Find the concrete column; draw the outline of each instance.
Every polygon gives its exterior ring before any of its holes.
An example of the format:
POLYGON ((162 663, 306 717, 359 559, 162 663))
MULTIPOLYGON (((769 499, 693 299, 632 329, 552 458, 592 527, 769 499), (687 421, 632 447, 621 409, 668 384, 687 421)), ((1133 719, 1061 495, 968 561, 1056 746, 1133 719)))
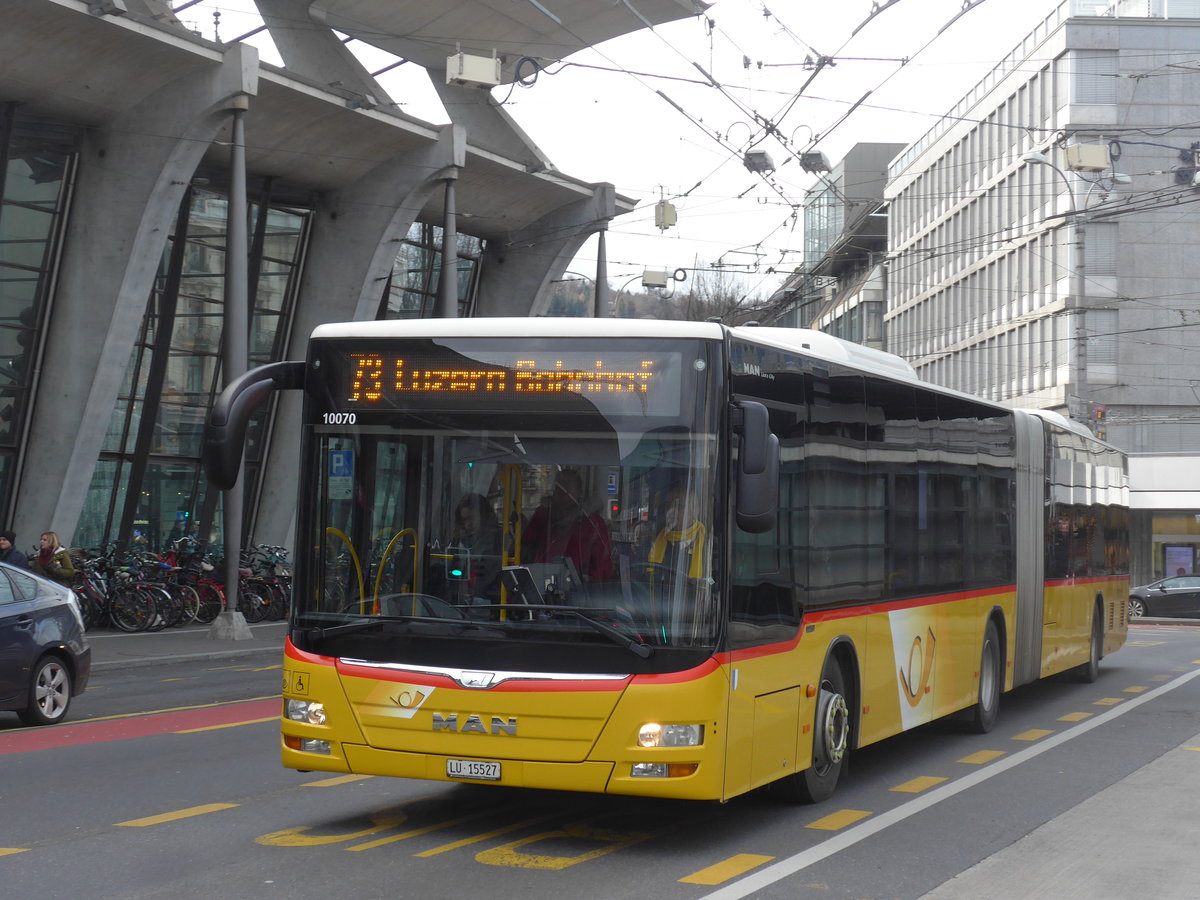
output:
POLYGON ((529 316, 543 312, 548 303, 550 283, 561 276, 582 245, 593 232, 604 228, 617 213, 615 190, 611 183, 595 184, 592 196, 565 206, 512 236, 503 243, 489 241, 482 260, 477 309, 478 316, 529 316))
MULTIPOLYGON (((304 359, 309 335, 318 323, 374 319, 401 241, 433 193, 444 189, 445 180, 466 162, 466 138, 463 128, 449 124, 423 153, 394 158, 370 171, 354 184, 334 194, 314 212, 313 231, 298 300, 288 358, 304 359)), ((297 392, 285 392, 280 398, 266 459, 254 525, 254 537, 258 542, 291 546, 299 464, 296 441, 301 421, 301 398, 297 392)))
POLYGON ((83 151, 34 408, 26 465, 19 482, 15 529, 27 535, 55 529, 69 545, 82 509, 166 241, 184 191, 212 140, 229 124, 230 99, 257 92, 258 53, 247 45, 234 45, 208 69, 171 82, 87 136, 83 151))

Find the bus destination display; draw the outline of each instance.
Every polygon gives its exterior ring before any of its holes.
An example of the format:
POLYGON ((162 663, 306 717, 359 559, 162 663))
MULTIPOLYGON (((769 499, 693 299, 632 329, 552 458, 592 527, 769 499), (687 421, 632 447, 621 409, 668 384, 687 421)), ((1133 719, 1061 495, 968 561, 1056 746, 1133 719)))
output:
POLYGON ((335 356, 334 365, 343 371, 334 380, 345 410, 400 409, 502 410, 528 407, 532 403, 546 409, 574 407, 582 397, 607 414, 677 416, 680 404, 680 352, 581 351, 539 352, 472 350, 468 352, 384 352, 351 350, 335 356))

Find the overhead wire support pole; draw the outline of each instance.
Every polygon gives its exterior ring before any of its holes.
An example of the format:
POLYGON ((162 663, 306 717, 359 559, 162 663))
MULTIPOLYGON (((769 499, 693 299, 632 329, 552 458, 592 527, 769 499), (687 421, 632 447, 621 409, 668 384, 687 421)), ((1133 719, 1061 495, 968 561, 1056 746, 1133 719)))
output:
MULTIPOLYGON (((222 364, 223 383, 226 388, 248 370, 248 336, 250 321, 248 294, 248 239, 244 116, 249 104, 248 95, 238 94, 230 101, 231 123, 230 173, 225 264, 222 364)), ((210 637, 240 640, 251 639, 252 635, 239 605, 240 559, 244 501, 244 462, 236 481, 224 494, 224 544, 225 608, 214 621, 210 631, 210 637)))

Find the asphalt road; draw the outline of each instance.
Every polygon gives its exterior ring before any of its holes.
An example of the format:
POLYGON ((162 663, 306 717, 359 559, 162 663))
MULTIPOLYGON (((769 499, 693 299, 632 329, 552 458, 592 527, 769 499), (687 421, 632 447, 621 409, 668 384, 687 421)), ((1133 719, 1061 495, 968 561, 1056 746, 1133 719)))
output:
POLYGON ((0 713, 0 883, 5 897, 204 898, 452 897, 613 898, 785 897, 790 898, 1129 897, 1121 878, 1136 879, 1138 896, 1193 898, 1200 875, 1164 834, 1190 845, 1194 819, 1139 828, 1137 801, 1151 804, 1145 820, 1200 788, 1200 680, 1200 629, 1137 626, 1125 648, 1104 661, 1100 681, 1088 686, 1057 678, 1004 696, 999 726, 988 736, 964 734, 949 724, 935 724, 856 753, 849 779, 828 803, 791 807, 763 791, 726 804, 690 804, 286 771, 277 764, 278 661, 270 656, 186 661, 99 671, 66 725, 38 731, 0 713), (1166 765, 1173 781, 1148 776, 1166 765))

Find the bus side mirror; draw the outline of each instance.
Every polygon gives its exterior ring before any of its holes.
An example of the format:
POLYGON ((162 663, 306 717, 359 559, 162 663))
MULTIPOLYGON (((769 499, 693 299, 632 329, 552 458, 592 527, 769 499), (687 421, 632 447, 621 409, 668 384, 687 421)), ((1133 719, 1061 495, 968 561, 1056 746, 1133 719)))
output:
POLYGON ((258 406, 275 390, 303 388, 306 361, 282 361, 252 369, 226 387, 217 400, 205 424, 202 454, 202 462, 207 477, 211 484, 221 490, 229 490, 237 483, 241 467, 243 450, 250 417, 258 406))
POLYGON ((778 511, 779 469, 779 439, 770 430, 768 411, 763 404, 752 401, 738 401, 736 405, 735 429, 741 436, 735 486, 735 514, 738 527, 749 533, 764 533, 776 527, 778 511))

